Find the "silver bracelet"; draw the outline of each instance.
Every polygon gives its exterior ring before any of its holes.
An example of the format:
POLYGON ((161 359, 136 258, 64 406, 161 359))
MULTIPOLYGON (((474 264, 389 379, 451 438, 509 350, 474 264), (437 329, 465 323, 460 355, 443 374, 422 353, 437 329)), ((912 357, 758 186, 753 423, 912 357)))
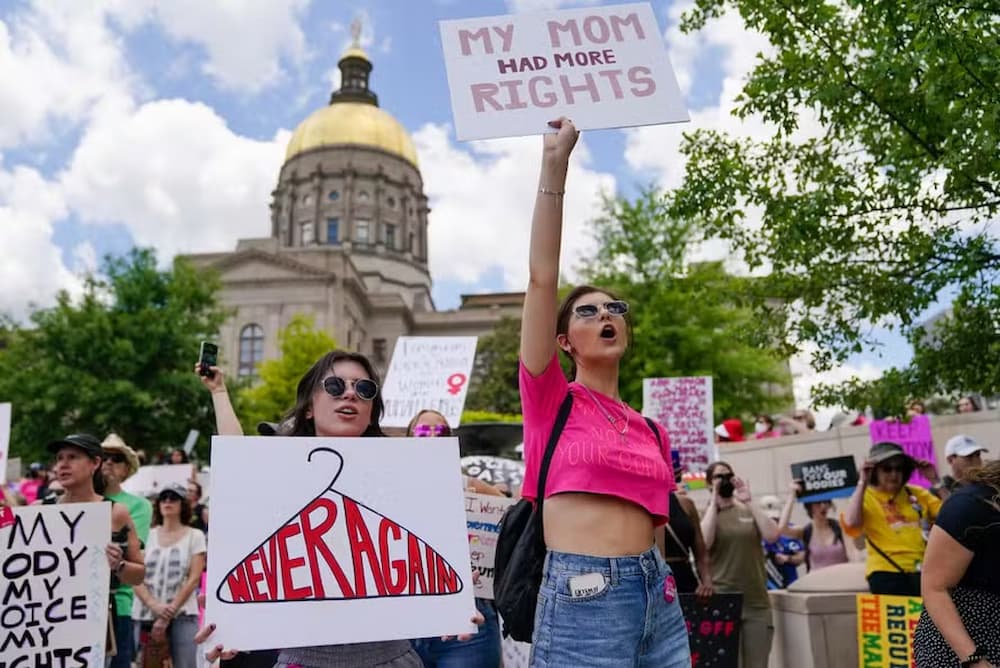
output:
POLYGON ((541 194, 556 196, 557 197, 561 197, 565 195, 565 190, 552 190, 542 187, 537 191, 541 194))

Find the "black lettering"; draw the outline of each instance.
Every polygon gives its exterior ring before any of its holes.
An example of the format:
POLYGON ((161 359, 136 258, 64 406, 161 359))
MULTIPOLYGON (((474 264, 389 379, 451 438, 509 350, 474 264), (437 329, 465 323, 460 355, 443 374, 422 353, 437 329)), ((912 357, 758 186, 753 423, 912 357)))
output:
POLYGON ((22 515, 15 515, 15 522, 8 539, 7 550, 12 549, 15 537, 19 529, 22 542, 25 547, 29 546, 35 535, 35 532, 40 529, 45 539, 47 545, 52 545, 52 540, 47 528, 42 514, 37 514, 35 518, 30 534, 25 534, 22 515))
POLYGON ((60 515, 70 530, 70 542, 71 544, 75 542, 75 532, 77 525, 84 515, 86 511, 80 511, 77 515, 75 519, 71 521, 64 511, 60 511, 60 515))
POLYGON ((86 595, 77 595, 72 598, 70 604, 70 618, 74 620, 82 620, 87 619, 86 602, 86 595))
POLYGON ((17 582, 10 582, 2 600, 2 605, 7 606, 12 598, 23 598, 29 600, 33 598, 30 583, 27 579, 20 583, 20 589, 17 582))
POLYGON ((72 553, 72 549, 68 547, 63 548, 67 558, 69 567, 69 573, 70 577, 76 577, 76 564, 87 550, 87 546, 83 546, 75 556, 72 553))

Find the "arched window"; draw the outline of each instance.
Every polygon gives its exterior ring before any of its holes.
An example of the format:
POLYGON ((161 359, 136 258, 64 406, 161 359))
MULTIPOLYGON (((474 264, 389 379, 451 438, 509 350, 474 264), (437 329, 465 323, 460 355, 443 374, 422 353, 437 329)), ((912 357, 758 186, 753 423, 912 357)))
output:
POLYGON ((264 337, 263 329, 258 324, 248 324, 241 329, 240 338, 239 361, 238 373, 239 377, 256 376, 256 367, 262 359, 263 355, 264 337))

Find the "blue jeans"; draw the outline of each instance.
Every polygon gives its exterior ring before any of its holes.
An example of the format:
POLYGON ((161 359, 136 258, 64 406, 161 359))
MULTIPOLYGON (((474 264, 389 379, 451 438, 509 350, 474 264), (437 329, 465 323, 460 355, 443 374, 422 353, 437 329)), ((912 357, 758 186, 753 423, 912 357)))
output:
POLYGON ((655 546, 641 555, 611 558, 580 555, 550 551, 547 555, 536 609, 535 626, 530 664, 534 668, 626 668, 690 668, 691 662, 688 634, 671 570, 655 546), (588 576, 574 582, 580 591, 572 597, 570 580, 579 576, 588 576))
POLYGON ((501 642, 498 616, 492 601, 476 598, 476 607, 486 620, 479 628, 474 637, 467 641, 450 640, 445 642, 438 638, 427 638, 410 641, 412 645, 419 655, 426 668, 461 668, 465 667, 486 668, 499 668, 501 661, 501 642))
POLYGON ((115 637, 117 652, 114 657, 109 657, 106 662, 107 668, 131 668, 132 661, 134 653, 134 628, 133 621, 130 616, 119 615, 115 615, 113 620, 115 637))

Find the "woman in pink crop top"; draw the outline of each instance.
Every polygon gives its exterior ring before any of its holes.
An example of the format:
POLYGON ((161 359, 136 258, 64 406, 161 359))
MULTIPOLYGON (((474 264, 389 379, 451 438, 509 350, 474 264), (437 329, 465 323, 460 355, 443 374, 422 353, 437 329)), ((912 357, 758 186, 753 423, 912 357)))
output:
POLYGON ((524 424, 526 472, 521 494, 536 501, 541 461, 561 405, 569 394, 573 404, 556 446, 545 485, 543 504, 544 535, 548 551, 537 606, 531 661, 533 668, 553 666, 691 666, 688 639, 673 575, 654 544, 654 530, 666 522, 673 481, 666 433, 620 400, 618 367, 629 342, 628 305, 606 290, 588 286, 577 287, 559 305, 557 296, 564 196, 569 157, 580 133, 567 118, 550 123, 558 131, 544 136, 542 166, 530 236, 529 277, 522 320, 520 386, 524 424), (573 362, 575 380, 567 383, 558 360, 559 349, 573 362))

